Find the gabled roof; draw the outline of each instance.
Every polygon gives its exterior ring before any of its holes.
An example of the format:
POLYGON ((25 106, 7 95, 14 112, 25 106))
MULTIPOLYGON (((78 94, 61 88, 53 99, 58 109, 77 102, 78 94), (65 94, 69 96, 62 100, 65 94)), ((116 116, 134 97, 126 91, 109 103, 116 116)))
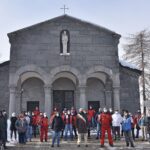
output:
POLYGON ((1 63, 0 62, 0 67, 2 67, 10 64, 10 61, 9 60, 1 63))
POLYGON ((119 65, 121 69, 125 69, 129 71, 133 72, 139 75, 140 76, 142 72, 143 71, 133 68, 135 69, 128 67, 130 66, 125 66, 120 63, 119 64, 119 65))
POLYGON ((12 34, 16 33, 30 29, 31 29, 37 26, 44 24, 48 22, 48 23, 59 20, 59 19, 66 18, 77 21, 81 23, 83 23, 94 27, 98 29, 103 30, 111 34, 113 34, 119 38, 121 37, 121 35, 104 27, 91 23, 90 22, 79 19, 65 14, 66 15, 63 15, 53 18, 49 20, 47 20, 43 22, 38 23, 28 27, 24 28, 21 29, 10 33, 8 33, 8 36, 12 34))

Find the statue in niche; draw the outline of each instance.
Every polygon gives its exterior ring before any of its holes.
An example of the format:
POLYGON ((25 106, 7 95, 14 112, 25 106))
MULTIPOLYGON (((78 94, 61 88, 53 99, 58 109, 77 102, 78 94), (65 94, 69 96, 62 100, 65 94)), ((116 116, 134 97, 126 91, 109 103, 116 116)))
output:
POLYGON ((69 32, 67 30, 63 30, 61 34, 61 42, 60 40, 61 44, 61 54, 64 55, 62 54, 67 55, 69 54, 69 32))

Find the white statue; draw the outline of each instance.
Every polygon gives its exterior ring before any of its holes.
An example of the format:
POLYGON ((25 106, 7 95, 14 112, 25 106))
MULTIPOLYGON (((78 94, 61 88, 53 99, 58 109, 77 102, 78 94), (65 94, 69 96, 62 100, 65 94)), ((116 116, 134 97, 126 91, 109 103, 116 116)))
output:
POLYGON ((62 36, 62 42, 63 54, 67 54, 68 40, 68 36, 66 32, 67 31, 63 31, 62 36))

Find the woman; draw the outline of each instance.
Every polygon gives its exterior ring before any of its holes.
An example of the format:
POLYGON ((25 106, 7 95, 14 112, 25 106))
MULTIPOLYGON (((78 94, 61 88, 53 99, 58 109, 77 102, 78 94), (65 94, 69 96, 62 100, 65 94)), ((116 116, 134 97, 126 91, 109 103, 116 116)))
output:
POLYGON ((13 134, 14 132, 15 141, 17 137, 16 134, 16 130, 17 130, 15 126, 15 124, 17 120, 17 118, 14 112, 13 111, 12 116, 10 120, 11 122, 10 127, 11 135, 10 134, 11 138, 12 141, 13 134))
POLYGON ((18 132, 19 138, 19 143, 21 144, 25 144, 26 142, 26 137, 27 125, 27 121, 25 119, 23 114, 20 114, 18 119, 15 124, 15 126, 18 132))

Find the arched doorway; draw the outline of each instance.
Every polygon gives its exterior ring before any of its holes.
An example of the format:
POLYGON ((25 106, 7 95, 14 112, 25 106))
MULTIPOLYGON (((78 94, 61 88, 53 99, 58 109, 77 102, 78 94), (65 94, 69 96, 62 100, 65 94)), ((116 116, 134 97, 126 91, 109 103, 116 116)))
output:
POLYGON ((71 79, 63 77, 57 79, 53 82, 52 86, 53 92, 53 108, 55 107, 60 111, 61 111, 65 108, 69 109, 73 106, 75 106, 75 90, 76 88, 74 83, 71 79))
POLYGON ((20 92, 22 92, 20 96, 20 110, 23 111, 33 111, 37 105, 39 107, 40 111, 44 112, 45 97, 44 92, 44 84, 42 80, 38 78, 34 77, 32 77, 27 79, 22 83, 21 87, 22 91, 20 92))
POLYGON ((97 111, 99 107, 105 107, 106 103, 105 96, 105 87, 103 83, 100 79, 93 77, 91 77, 87 79, 87 85, 86 94, 87 98, 86 96, 88 102, 88 106, 91 105, 92 105, 97 111))

